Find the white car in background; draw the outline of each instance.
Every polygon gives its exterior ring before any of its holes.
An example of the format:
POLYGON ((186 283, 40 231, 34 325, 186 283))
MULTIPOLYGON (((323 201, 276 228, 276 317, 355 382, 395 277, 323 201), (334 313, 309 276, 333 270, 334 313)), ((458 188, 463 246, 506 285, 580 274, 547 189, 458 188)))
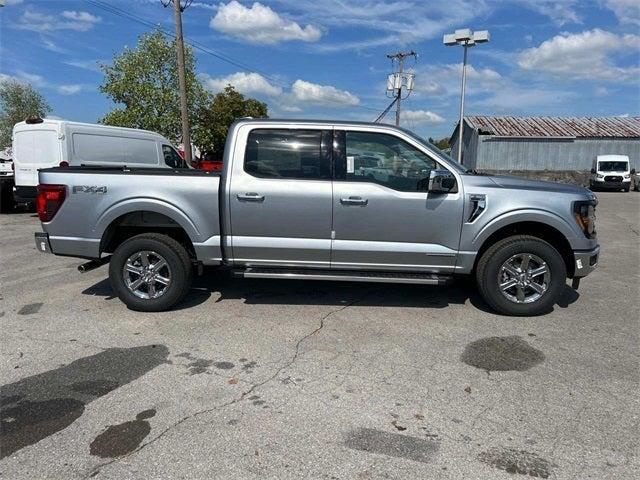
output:
POLYGON ((13 157, 15 172, 14 200, 19 203, 29 203, 35 201, 38 182, 38 169, 62 166, 93 166, 167 168, 186 168, 185 162, 168 139, 157 133, 145 130, 31 117, 25 121, 17 123, 13 129, 13 157))

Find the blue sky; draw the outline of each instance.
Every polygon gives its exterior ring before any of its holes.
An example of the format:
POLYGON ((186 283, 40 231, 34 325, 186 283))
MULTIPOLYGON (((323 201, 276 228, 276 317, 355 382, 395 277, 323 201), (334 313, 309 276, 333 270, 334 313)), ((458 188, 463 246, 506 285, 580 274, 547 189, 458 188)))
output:
MULTIPOLYGON (((386 77, 392 68, 385 54, 411 48, 420 54, 416 63, 408 62, 416 76, 414 93, 403 103, 403 125, 425 136, 441 137, 450 135, 458 113, 462 48, 442 46, 442 35, 458 28, 490 29, 491 43, 477 46, 469 51, 467 115, 550 115, 569 116, 640 115, 640 2, 636 0, 392 0, 267 0, 260 2, 225 0, 195 0, 184 14, 185 37, 247 68, 243 68, 197 50, 197 72, 213 92, 232 82, 241 92, 267 102, 271 117, 373 120, 390 102, 385 96, 386 77)), ((94 122, 112 108, 110 101, 97 91, 103 78, 96 63, 107 62, 126 46, 134 46, 138 36, 151 28, 98 6, 109 5, 173 32, 173 14, 157 0, 103 1, 5 0, 6 6, 0 9, 0 78, 10 77, 33 84, 51 103, 54 116, 72 120, 94 122)))

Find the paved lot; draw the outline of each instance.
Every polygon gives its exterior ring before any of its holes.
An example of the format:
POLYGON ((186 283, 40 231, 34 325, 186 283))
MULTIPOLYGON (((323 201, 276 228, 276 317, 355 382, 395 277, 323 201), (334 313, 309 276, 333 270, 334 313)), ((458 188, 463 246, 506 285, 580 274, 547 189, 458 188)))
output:
POLYGON ((509 318, 490 313, 468 284, 461 282, 450 288, 393 285, 233 280, 212 271, 198 281, 187 301, 178 310, 160 314, 142 314, 129 311, 110 293, 105 267, 81 276, 76 270, 77 260, 40 254, 33 248, 33 232, 40 226, 32 214, 13 214, 0 216, 0 297, 2 413, 0 478, 23 479, 311 478, 318 479, 429 478, 439 479, 482 478, 639 478, 639 338, 640 193, 601 193, 597 224, 603 249, 599 271, 583 281, 578 295, 568 288, 561 304, 550 314, 536 318, 509 318))

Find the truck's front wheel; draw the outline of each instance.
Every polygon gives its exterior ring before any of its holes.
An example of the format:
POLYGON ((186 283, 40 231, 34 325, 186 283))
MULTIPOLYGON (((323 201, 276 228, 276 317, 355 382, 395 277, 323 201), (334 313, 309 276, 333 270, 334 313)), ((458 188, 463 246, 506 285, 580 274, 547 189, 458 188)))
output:
POLYGON ((183 246, 172 238, 165 235, 152 233, 137 235, 127 240, 118 247, 110 261, 109 274, 112 287, 118 296, 130 309, 138 311, 162 311, 170 309, 181 300, 188 293, 191 283, 192 271, 191 263, 187 252, 183 246))
POLYGON ((484 299, 494 310, 507 315, 526 316, 538 315, 549 311, 558 300, 566 284, 566 268, 563 258, 555 248, 544 240, 532 236, 518 235, 501 240, 487 250, 478 263, 476 271, 477 284, 484 299))

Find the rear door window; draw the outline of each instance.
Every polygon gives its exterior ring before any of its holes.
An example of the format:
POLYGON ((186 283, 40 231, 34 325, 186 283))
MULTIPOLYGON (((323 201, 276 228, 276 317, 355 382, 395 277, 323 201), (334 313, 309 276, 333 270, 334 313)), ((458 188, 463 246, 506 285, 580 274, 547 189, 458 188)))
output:
POLYGON ((249 134, 246 147, 244 168, 246 172, 256 177, 266 178, 301 179, 315 180, 331 178, 331 170, 330 145, 328 141, 330 132, 324 132, 320 130, 276 129, 254 129, 249 134))
POLYGON ((15 148, 14 157, 17 162, 24 165, 50 165, 59 163, 59 153, 60 149, 57 137, 57 132, 53 130, 32 130, 30 131, 24 131, 16 132, 14 138, 15 148))

